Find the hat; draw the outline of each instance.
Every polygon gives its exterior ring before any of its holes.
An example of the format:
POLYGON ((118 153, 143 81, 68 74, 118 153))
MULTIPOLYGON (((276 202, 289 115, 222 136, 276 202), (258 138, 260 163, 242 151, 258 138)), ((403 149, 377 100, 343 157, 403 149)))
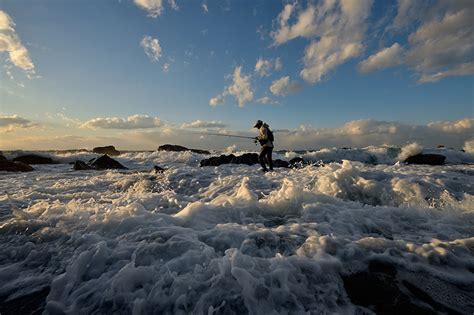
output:
POLYGON ((256 125, 255 123, 254 128, 258 128, 257 127, 262 125, 263 123, 261 120, 257 120, 256 125))

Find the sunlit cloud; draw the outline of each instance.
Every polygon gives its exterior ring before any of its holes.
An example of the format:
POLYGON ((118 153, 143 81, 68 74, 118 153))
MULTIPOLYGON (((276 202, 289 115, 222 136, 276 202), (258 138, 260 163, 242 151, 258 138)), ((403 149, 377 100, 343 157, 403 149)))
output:
POLYGON ((285 76, 273 81, 270 87, 270 91, 275 95, 278 96, 285 96, 289 94, 294 93, 302 89, 302 85, 296 81, 291 81, 289 77, 290 76, 285 76))
POLYGON ((278 16, 275 24, 276 28, 271 34, 275 46, 281 45, 296 38, 301 37, 311 40, 304 53, 304 67, 300 74, 303 79, 314 84, 319 82, 332 70, 351 59, 360 55, 365 49, 363 42, 367 26, 367 21, 373 0, 363 0, 359 1, 326 1, 315 4, 310 4, 303 10, 297 3, 287 4, 278 16), (292 16, 296 16, 295 22, 291 24, 290 20, 292 16))
POLYGON ((149 16, 153 18, 155 18, 161 15, 163 11, 163 1, 161 0, 134 0, 135 4, 142 9, 147 11, 149 16))
POLYGON ((156 62, 160 59, 162 50, 158 39, 157 38, 153 38, 150 36, 144 36, 140 43, 144 50, 145 54, 149 57, 150 61, 155 62, 156 62))
POLYGON ((366 60, 359 64, 359 70, 364 73, 372 72, 399 65, 405 65, 414 71, 417 75, 419 83, 435 82, 447 77, 470 75, 474 74, 474 25, 471 20, 474 15, 474 7, 470 1, 439 1, 429 6, 430 1, 398 1, 398 14, 387 30, 397 32, 406 28, 416 21, 418 26, 408 36, 408 42, 404 48, 397 43, 370 56, 366 60))
POLYGON ((10 115, 12 116, 4 115, 0 115, 0 131, 6 132, 10 132, 15 130, 16 129, 20 129, 29 128, 38 125, 29 120, 16 115, 10 115))
POLYGON ((30 57, 29 53, 25 46, 21 43, 20 39, 15 30, 15 24, 10 16, 4 11, 0 10, 0 52, 4 52, 8 53, 10 62, 17 67, 27 72, 31 77, 35 72, 35 66, 32 61, 30 57))
POLYGON ((234 96, 239 106, 240 107, 244 107, 248 102, 252 101, 253 97, 253 90, 251 86, 251 76, 242 73, 242 66, 235 67, 232 76, 232 84, 226 87, 223 93, 215 97, 211 98, 209 104, 214 107, 224 102, 223 98, 228 95, 234 96))
POLYGON ((227 126, 224 123, 215 121, 207 121, 198 120, 188 123, 182 124, 181 128, 224 128, 227 126))
POLYGON ((95 118, 85 122, 81 126, 81 128, 102 129, 136 129, 153 128, 160 127, 162 124, 161 120, 157 117, 153 117, 146 115, 134 115, 126 118, 119 118, 115 117, 105 118, 95 118))

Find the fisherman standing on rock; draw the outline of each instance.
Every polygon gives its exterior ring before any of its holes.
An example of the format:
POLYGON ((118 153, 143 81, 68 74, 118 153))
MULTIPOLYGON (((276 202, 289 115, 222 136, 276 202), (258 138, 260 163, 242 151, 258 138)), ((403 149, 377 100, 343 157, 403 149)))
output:
POLYGON ((268 163, 270 171, 273 171, 273 163, 272 159, 273 143, 274 139, 273 132, 269 128, 268 124, 264 123, 259 119, 253 127, 259 129, 259 136, 255 138, 255 142, 259 142, 262 147, 259 156, 259 161, 262 167, 262 172, 269 172, 266 166, 266 162, 268 163))

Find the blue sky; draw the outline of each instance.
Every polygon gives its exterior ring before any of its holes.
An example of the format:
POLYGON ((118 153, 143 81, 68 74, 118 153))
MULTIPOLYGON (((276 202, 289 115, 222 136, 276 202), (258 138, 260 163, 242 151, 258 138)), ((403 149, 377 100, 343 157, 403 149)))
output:
MULTIPOLYGON (((456 5, 438 1, 377 1, 363 0, 344 9, 344 1, 337 1, 328 9, 330 1, 291 2, 287 1, 175 1, 177 8, 167 0, 77 1, 24 1, 2 0, 0 8, 10 18, 14 31, 8 30, 7 36, 24 47, 32 67, 12 59, 13 43, 3 49, 0 41, 1 72, 0 109, 9 133, 16 132, 7 117, 18 117, 30 121, 28 125, 20 125, 19 138, 38 127, 45 136, 67 134, 73 136, 116 135, 125 129, 86 123, 94 119, 126 118, 135 115, 158 117, 161 122, 155 128, 176 128, 194 121, 217 122, 229 130, 247 131, 256 119, 268 120, 275 129, 320 128, 339 128, 348 122, 368 119, 379 122, 393 122, 411 125, 426 125, 431 122, 446 121, 455 122, 468 118, 467 134, 472 131, 473 103, 473 26, 462 18, 473 13, 472 3, 461 1, 456 5), (159 50, 147 55, 141 42, 147 37, 158 42, 159 50), (258 59, 268 62, 269 67, 263 77, 255 70, 258 59), (210 100, 216 96, 224 103, 210 106, 210 100), (439 44, 431 47, 426 46, 427 36, 434 42, 439 44), (270 89, 277 81, 288 76, 288 80, 270 89), (458 49, 446 38, 457 38, 458 49), (162 8, 160 13, 153 16, 153 8, 162 8), (292 13, 286 20, 283 16, 285 10, 292 13), (313 55, 308 54, 311 44, 315 47, 313 55), (430 35, 429 30, 437 27, 437 33, 430 35), (322 43, 329 38, 334 39, 323 47, 322 43), (331 54, 338 56, 333 64, 331 54), (269 104, 261 104, 263 96, 269 104), (302 74, 305 68, 309 71, 307 76, 302 74), (241 73, 236 77, 237 67, 241 73)), ((136 128, 124 128, 131 132, 150 131, 150 125, 143 129, 139 123, 136 128)))

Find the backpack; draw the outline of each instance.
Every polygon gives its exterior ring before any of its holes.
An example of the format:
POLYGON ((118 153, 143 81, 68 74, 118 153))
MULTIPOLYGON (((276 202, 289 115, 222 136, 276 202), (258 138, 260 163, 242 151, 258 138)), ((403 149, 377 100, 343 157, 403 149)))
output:
POLYGON ((274 141, 274 135, 272 131, 268 128, 267 127, 268 133, 267 131, 268 136, 268 140, 272 142, 274 141))

